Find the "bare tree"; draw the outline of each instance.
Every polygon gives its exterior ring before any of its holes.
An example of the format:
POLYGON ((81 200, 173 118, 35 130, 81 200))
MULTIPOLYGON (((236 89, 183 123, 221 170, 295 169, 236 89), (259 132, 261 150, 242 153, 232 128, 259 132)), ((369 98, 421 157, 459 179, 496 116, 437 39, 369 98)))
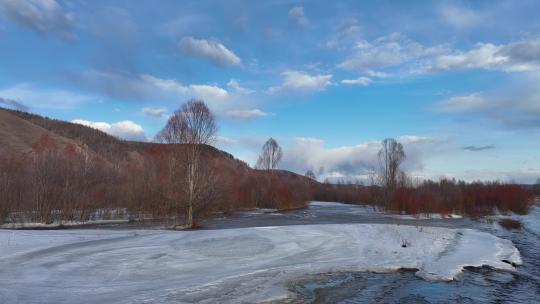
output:
POLYGON ((270 170, 275 169, 280 161, 283 155, 281 148, 275 139, 271 138, 266 141, 267 142, 263 145, 261 154, 258 159, 256 166, 257 169, 270 170))
POLYGON ((378 177, 377 170, 376 171, 375 167, 370 167, 367 171, 367 185, 370 186, 376 186, 377 184, 378 177))
POLYGON ((62 174, 64 166, 64 160, 59 154, 56 142, 50 137, 48 133, 43 133, 32 145, 32 152, 33 156, 32 161, 32 200, 34 204, 33 212, 30 215, 34 221, 47 224, 52 223, 54 219, 53 214, 54 205, 62 199, 62 191, 63 178, 62 174))
POLYGON ((30 177, 28 165, 28 159, 20 153, 7 153, 0 156, 0 224, 3 223, 11 212, 24 210, 27 208, 32 208, 32 206, 28 206, 28 194, 32 191, 29 181, 30 177))
POLYGON ((209 164, 201 161, 201 155, 205 145, 210 145, 213 141, 217 128, 214 117, 204 101, 198 100, 190 100, 185 104, 170 117, 166 125, 156 138, 163 142, 171 144, 180 144, 184 147, 175 146, 173 156, 176 168, 183 168, 185 173, 183 189, 185 189, 186 196, 185 198, 187 209, 186 227, 191 228, 195 226, 194 217, 195 208, 204 203, 208 198, 208 194, 213 190, 208 183, 211 181, 209 164))
POLYGON ((312 180, 316 180, 316 176, 312 170, 308 170, 305 174, 305 178, 306 177, 312 180))
POLYGON ((400 167, 406 157, 402 144, 398 142, 392 138, 388 138, 381 141, 382 147, 378 153, 379 167, 379 179, 382 185, 386 190, 390 192, 394 190, 398 182, 398 178, 400 173, 400 167))

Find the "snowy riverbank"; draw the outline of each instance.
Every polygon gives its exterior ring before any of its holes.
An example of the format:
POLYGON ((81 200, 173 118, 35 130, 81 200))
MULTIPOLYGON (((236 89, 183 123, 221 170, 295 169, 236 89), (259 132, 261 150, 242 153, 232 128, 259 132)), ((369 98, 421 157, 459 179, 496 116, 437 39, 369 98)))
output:
POLYGON ((7 223, 0 225, 0 229, 55 229, 71 227, 75 227, 89 225, 119 224, 124 224, 129 223, 129 219, 114 219, 112 220, 91 220, 82 222, 78 221, 69 221, 57 222, 49 224, 41 223, 30 222, 26 223, 7 223))
POLYGON ((306 275, 331 272, 358 271, 388 272, 403 268, 416 268, 418 276, 430 280, 450 280, 459 275, 463 267, 485 265, 498 269, 511 271, 515 269, 508 263, 521 264, 520 254, 512 243, 489 234, 468 229, 454 229, 377 224, 322 224, 318 225, 305 225, 177 232, 172 231, 128 230, 122 231, 88 230, 26 231, 0 230, 0 302, 14 302, 35 303, 41 302, 86 303, 106 302, 125 303, 151 301, 160 302, 255 302, 282 299, 292 296, 286 285, 306 275))

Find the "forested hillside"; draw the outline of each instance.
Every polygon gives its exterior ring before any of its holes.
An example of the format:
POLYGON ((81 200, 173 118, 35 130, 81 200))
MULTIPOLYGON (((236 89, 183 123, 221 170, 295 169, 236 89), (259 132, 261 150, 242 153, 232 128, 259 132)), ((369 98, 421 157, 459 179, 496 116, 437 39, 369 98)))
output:
MULTIPOLYGON (((175 156, 187 153, 188 145, 134 142, 121 140, 93 128, 18 111, 0 109, 0 142, 1 146, 0 163, 0 221, 30 221, 48 223, 58 221, 84 221, 96 212, 109 212, 113 210, 125 210, 133 220, 152 219, 182 219, 184 212, 182 193, 184 175, 171 160, 175 156)), ((281 209, 303 207, 311 197, 310 186, 311 180, 291 172, 281 171, 256 170, 225 152, 204 144, 202 148, 202 162, 209 165, 211 172, 207 177, 209 182, 204 202, 198 205, 195 211, 198 219, 214 212, 233 212, 239 208, 250 208, 259 207, 281 209)))

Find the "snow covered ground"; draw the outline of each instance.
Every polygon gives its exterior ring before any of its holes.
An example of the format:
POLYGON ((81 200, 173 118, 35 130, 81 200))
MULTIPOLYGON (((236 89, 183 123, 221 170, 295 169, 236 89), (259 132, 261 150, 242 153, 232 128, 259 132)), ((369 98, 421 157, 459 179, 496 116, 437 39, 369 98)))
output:
POLYGON ((130 221, 127 219, 119 219, 105 220, 102 219, 98 220, 91 220, 83 222, 77 221, 64 221, 60 223, 58 222, 53 223, 49 224, 30 222, 24 223, 7 223, 0 225, 0 229, 52 229, 64 227, 72 227, 88 225, 113 224, 124 224, 130 221))
POLYGON ((93 230, 67 230, 43 231, 0 230, 0 303, 180 303, 193 302, 220 303, 259 302, 284 299, 292 296, 286 285, 309 274, 348 271, 388 272, 401 268, 416 268, 418 276, 430 280, 450 280, 459 275, 463 267, 487 265, 497 269, 512 271, 513 267, 504 261, 521 264, 519 252, 511 242, 486 233, 468 229, 453 229, 380 224, 320 224, 316 225, 304 225, 192 231, 123 230, 119 231, 93 230))

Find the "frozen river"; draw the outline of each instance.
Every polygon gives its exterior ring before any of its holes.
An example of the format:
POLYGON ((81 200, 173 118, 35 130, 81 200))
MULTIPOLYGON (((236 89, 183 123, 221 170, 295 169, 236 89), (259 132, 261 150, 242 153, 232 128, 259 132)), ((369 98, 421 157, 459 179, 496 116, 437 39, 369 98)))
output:
POLYGON ((253 212, 236 216, 232 219, 228 218, 214 219, 208 222, 208 226, 214 228, 284 225, 327 223, 372 223, 454 228, 470 228, 489 233, 512 241, 520 252, 523 262, 516 272, 500 272, 489 267, 477 268, 468 268, 453 282, 429 282, 417 277, 413 271, 403 271, 387 274, 379 274, 360 272, 352 272, 336 274, 313 275, 290 286, 291 290, 302 296, 294 302, 301 303, 525 303, 540 303, 540 207, 534 207, 528 216, 513 216, 524 224, 523 229, 509 231, 499 226, 496 222, 471 220, 467 218, 439 219, 412 218, 407 216, 396 216, 376 212, 369 207, 331 203, 315 202, 306 209, 274 214, 264 214, 253 212))
POLYGON ((263 302, 268 301, 310 303, 505 303, 533 303, 540 298, 538 248, 540 241, 535 224, 539 214, 538 209, 522 220, 526 229, 510 232, 494 224, 461 219, 416 219, 382 214, 363 207, 330 203, 312 203, 309 208, 282 213, 246 212, 230 217, 216 218, 204 223, 209 229, 180 232, 151 229, 137 230, 111 225, 102 229, 77 229, 46 231, 22 231, 0 230, 0 303, 180 303, 201 302, 214 303, 263 302), (514 269, 511 263, 523 265, 514 269), (490 267, 466 268, 483 265, 490 267), (401 268, 412 270, 396 271, 401 268))

